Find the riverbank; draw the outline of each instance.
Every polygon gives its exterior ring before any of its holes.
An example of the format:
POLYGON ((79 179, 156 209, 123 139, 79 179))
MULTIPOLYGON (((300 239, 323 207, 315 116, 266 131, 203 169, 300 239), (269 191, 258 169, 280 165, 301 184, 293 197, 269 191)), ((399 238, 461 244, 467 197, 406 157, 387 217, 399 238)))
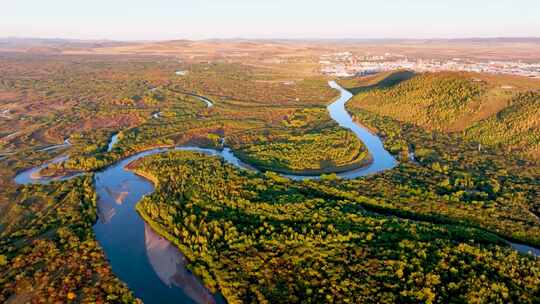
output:
MULTIPOLYGON (((199 292, 190 294, 197 303, 224 303, 222 295, 219 292, 219 290, 209 290, 206 286, 201 278, 206 276, 198 276, 192 273, 188 266, 193 258, 186 254, 189 252, 189 248, 178 242, 177 238, 164 229, 160 224, 156 222, 140 208, 141 204, 136 204, 135 209, 137 213, 152 230, 158 235, 174 245, 177 252, 181 257, 180 260, 185 261, 180 265, 176 264, 177 268, 179 265, 185 269, 183 283, 187 280, 191 281, 189 285, 190 287, 199 291, 199 292)), ((165 259, 171 259, 170 255, 166 256, 163 256, 157 260, 153 261, 157 264, 167 263, 165 259)), ((173 281, 170 282, 180 288, 184 287, 173 281)), ((178 260, 178 254, 174 258, 178 260)))
MULTIPOLYGON (((135 204, 135 209, 139 215, 144 221, 155 233, 175 246, 177 252, 171 253, 169 249, 169 254, 165 255, 159 255, 154 259, 154 263, 161 265, 167 264, 167 260, 173 260, 182 261, 181 265, 176 266, 184 269, 181 281, 185 283, 188 280, 191 284, 192 290, 198 290, 199 292, 190 293, 197 303, 225 303, 223 297, 218 290, 209 290, 202 279, 207 276, 197 276, 191 272, 188 266, 193 258, 188 255, 190 249, 182 244, 171 234, 167 231, 158 223, 153 220, 141 207, 141 199, 135 204)), ((158 178, 151 174, 137 168, 137 162, 141 160, 139 159, 126 165, 124 169, 132 172, 137 175, 150 181, 155 189, 159 186, 159 182, 158 178)), ((170 282, 175 284, 175 279, 170 282)), ((178 283, 178 287, 183 288, 178 283)))

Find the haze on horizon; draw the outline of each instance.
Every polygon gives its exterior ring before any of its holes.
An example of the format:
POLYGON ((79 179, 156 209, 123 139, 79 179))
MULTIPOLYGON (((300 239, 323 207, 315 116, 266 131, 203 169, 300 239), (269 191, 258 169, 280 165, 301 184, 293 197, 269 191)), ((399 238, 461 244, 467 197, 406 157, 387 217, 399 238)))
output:
POLYGON ((388 0, 383 2, 344 0, 333 1, 305 0, 288 1, 284 0, 263 1, 237 0, 226 1, 212 0, 188 0, 184 1, 162 0, 149 1, 133 0, 97 0, 84 2, 65 0, 19 0, 3 2, 0 17, 0 37, 28 37, 130 40, 208 39, 213 38, 284 38, 288 39, 311 38, 333 39, 342 38, 451 38, 478 37, 540 37, 540 0, 440 0, 388 0))

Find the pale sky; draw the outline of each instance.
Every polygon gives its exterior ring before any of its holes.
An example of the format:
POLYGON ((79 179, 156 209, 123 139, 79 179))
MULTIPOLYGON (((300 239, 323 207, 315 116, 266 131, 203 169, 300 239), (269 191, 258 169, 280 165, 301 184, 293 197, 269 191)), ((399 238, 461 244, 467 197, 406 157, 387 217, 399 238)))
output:
POLYGON ((95 0, 0 0, 0 37, 16 36, 24 37, 137 40, 195 39, 222 38, 417 38, 511 37, 540 37, 540 0, 336 0, 330 1, 308 0, 95 0))

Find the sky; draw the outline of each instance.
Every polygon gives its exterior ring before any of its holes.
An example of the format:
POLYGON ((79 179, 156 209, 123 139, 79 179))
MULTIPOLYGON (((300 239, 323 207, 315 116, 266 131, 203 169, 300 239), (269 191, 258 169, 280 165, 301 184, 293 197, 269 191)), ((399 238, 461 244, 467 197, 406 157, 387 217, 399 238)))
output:
POLYGON ((459 38, 482 37, 540 37, 540 0, 335 0, 331 1, 307 0, 91 0, 0 0, 0 37, 24 37, 135 40, 205 39, 216 38, 241 38, 262 39, 275 38, 298 39, 332 39, 351 38, 362 39, 385 38, 459 38))

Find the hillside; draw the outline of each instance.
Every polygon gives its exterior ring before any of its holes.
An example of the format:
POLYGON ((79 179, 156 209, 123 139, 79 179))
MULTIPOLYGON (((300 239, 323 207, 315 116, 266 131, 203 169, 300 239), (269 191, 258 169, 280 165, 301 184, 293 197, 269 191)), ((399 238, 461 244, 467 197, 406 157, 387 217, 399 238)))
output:
POLYGON ((508 106, 496 114, 486 119, 475 124, 466 130, 466 138, 475 139, 487 144, 502 144, 527 153, 536 158, 540 158, 540 95, 537 91, 518 94, 511 99, 508 106))
POLYGON ((450 133, 462 132, 467 139, 475 140, 487 145, 501 145, 508 149, 536 157, 540 151, 538 135, 540 131, 540 104, 539 100, 540 81, 521 77, 477 74, 472 73, 442 72, 440 73, 424 73, 405 80, 394 86, 380 86, 362 90, 354 84, 362 84, 362 80, 342 82, 350 91, 358 93, 349 105, 352 109, 361 109, 404 122, 412 123, 428 130, 450 133))

